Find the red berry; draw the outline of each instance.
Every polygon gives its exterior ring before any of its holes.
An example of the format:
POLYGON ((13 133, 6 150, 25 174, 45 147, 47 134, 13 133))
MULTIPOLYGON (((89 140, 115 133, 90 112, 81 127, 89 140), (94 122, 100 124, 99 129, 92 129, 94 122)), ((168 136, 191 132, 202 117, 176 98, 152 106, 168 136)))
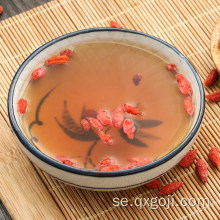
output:
POLYGON ((38 80, 44 77, 46 73, 45 68, 44 70, 41 66, 40 68, 38 68, 32 72, 32 74, 30 80, 33 81, 38 80))
POLYGON ((89 122, 85 119, 82 119, 81 122, 81 124, 83 128, 85 131, 89 131, 90 130, 90 126, 89 122))
POLYGON ((140 111, 134 106, 126 104, 123 105, 123 110, 128 113, 134 115, 142 115, 144 114, 140 111))
POLYGON ((174 192, 180 188, 184 183, 182 182, 174 182, 169 184, 168 184, 164 186, 163 187, 160 191, 159 194, 161 195, 166 194, 170 194, 174 192))
POLYGON ((178 85, 180 92, 184 95, 191 95, 192 93, 192 88, 190 84, 187 79, 184 78, 182 74, 178 74, 176 77, 178 85))
POLYGON ((26 110, 27 104, 27 100, 23 99, 20 99, 17 104, 18 106, 18 111, 20 114, 24 114, 26 110))
POLYGON ((110 26, 113 28, 122 28, 122 26, 118 23, 112 20, 110 20, 110 26))
POLYGON ((123 126, 123 130, 127 135, 129 139, 133 139, 134 138, 134 134, 135 128, 134 123, 132 119, 126 119, 125 121, 124 119, 123 126))
POLYGON ((193 149, 195 150, 190 150, 182 159, 179 163, 179 165, 185 168, 190 166, 194 161, 197 153, 197 149, 193 149))
POLYGON ((65 50, 61 52, 60 51, 60 56, 65 56, 70 57, 74 56, 75 52, 76 51, 69 49, 67 49, 65 50))
POLYGON ((214 147, 216 148, 212 148, 209 152, 209 158, 212 163, 216 166, 218 166, 216 167, 220 166, 220 157, 218 148, 214 147))
POLYGON ((113 143, 113 142, 110 136, 106 134, 101 130, 99 130, 98 133, 101 140, 105 143, 109 145, 112 145, 113 143))
POLYGON ((189 115, 192 116, 193 116, 194 112, 194 108, 192 102, 192 100, 190 96, 187 96, 184 100, 184 107, 189 115))
POLYGON ((129 159, 128 160, 136 166, 141 166, 152 162, 152 161, 145 159, 137 157, 133 157, 129 159))
POLYGON ((0 16, 3 12, 4 8, 0 5, 0 16))
POLYGON ((176 73, 177 72, 177 68, 175 64, 168 64, 167 63, 166 68, 168 71, 176 73))
POLYGON ((145 184, 148 188, 150 188, 155 189, 160 188, 161 184, 160 184, 159 180, 155 179, 157 180, 154 180, 145 184))
POLYGON ((112 119, 114 127, 119 128, 117 129, 121 129, 123 125, 124 117, 124 112, 122 108, 122 106, 118 106, 114 111, 112 115, 112 119))
POLYGON ((198 159, 196 163, 196 172, 198 176, 203 183, 207 182, 208 174, 207 165, 205 161, 201 159, 198 159))
POLYGON ((113 126, 112 121, 112 119, 110 115, 104 110, 101 109, 98 111, 97 118, 102 124, 102 125, 107 126, 111 126, 111 127, 113 126))
POLYGON ((57 155, 56 158, 58 161, 64 164, 75 167, 79 167, 80 166, 76 163, 70 158, 66 156, 62 155, 57 155))
POLYGON ((137 74, 133 76, 133 82, 135 86, 139 85, 140 82, 142 78, 142 75, 141 74, 137 74))
POLYGON ((100 170, 103 171, 114 171, 121 170, 121 168, 117 165, 112 165, 104 167, 100 170))
POLYGON ((92 117, 87 117, 87 119, 89 122, 92 128, 93 128, 97 131, 103 130, 103 126, 98 119, 96 119, 92 117))
POLYGON ((220 89, 219 91, 211 93, 205 96, 206 98, 214 102, 216 102, 220 101, 220 89))
POLYGON ((215 84, 215 82, 218 78, 218 74, 217 69, 212 69, 214 70, 211 70, 206 79, 204 82, 205 87, 206 86, 209 86, 213 84, 214 82, 215 84))
POLYGON ((99 170, 104 167, 112 165, 114 165, 118 162, 115 160, 110 158, 106 158, 104 159, 98 163, 95 169, 98 170, 99 170))
POLYGON ((131 169, 136 167, 138 166, 133 165, 129 165, 131 164, 127 165, 124 167, 122 168, 126 170, 127 169, 131 169))

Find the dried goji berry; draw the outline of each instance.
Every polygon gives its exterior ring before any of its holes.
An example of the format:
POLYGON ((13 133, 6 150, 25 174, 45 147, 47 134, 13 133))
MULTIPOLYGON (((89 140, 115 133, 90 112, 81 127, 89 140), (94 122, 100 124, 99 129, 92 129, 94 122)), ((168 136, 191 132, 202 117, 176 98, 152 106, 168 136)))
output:
POLYGON ((168 64, 167 63, 166 68, 168 71, 176 73, 177 72, 177 68, 175 64, 168 64))
POLYGON ((100 170, 103 171, 114 171, 121 170, 120 166, 116 165, 112 165, 104 167, 100 170))
POLYGON ((38 80, 44 77, 46 73, 45 69, 41 67, 39 68, 38 68, 33 71, 30 79, 31 81, 38 80))
POLYGON ((180 188, 184 183, 182 182, 174 182, 169 184, 168 184, 164 186, 163 187, 160 191, 159 194, 163 195, 164 194, 170 194, 174 192, 180 188))
POLYGON ((217 69, 214 69, 210 71, 205 81, 204 80, 204 85, 207 86, 209 86, 213 84, 218 78, 218 73, 217 69))
POLYGON ((205 183, 206 181, 207 183, 208 174, 207 165, 205 161, 201 159, 198 159, 196 163, 196 172, 201 181, 205 183))
POLYGON ((98 131, 100 139, 105 143, 109 145, 112 145, 113 143, 112 138, 101 130, 98 131))
POLYGON ((158 179, 151 181, 145 184, 148 188, 150 188, 155 189, 160 188, 161 184, 158 179))
POLYGON ((56 155, 56 159, 61 162, 64 160, 68 160, 69 158, 69 157, 62 155, 56 155))
POLYGON ((145 159, 137 157, 133 157, 127 160, 131 161, 130 162, 137 166, 140 166, 151 163, 152 161, 145 159))
POLYGON ((142 115, 144 114, 140 111, 134 106, 126 104, 123 105, 123 110, 128 113, 134 115, 142 115))
POLYGON ((60 51, 60 56, 65 56, 70 57, 74 56, 75 52, 76 51, 69 49, 67 49, 65 50, 61 52, 60 51))
POLYGON ((62 64, 66 63, 70 61, 70 58, 67 56, 54 56, 56 57, 49 58, 49 59, 45 61, 45 65, 55 65, 62 64))
POLYGON ((177 80, 178 85, 180 92, 184 95, 191 95, 192 93, 192 88, 190 84, 186 78, 184 78, 182 74, 177 74, 176 78, 177 80))
POLYGON ((83 113, 82 117, 91 117, 96 118, 97 116, 97 111, 96 111, 92 109, 89 109, 84 112, 83 113))
POLYGON ((110 20, 110 26, 113 28, 122 28, 122 26, 118 23, 112 20, 110 20))
POLYGON ((214 147, 216 148, 212 148, 209 152, 209 158, 212 163, 216 166, 218 166, 216 167, 220 166, 220 157, 218 148, 214 147))
POLYGON ((218 92, 214 92, 207 95, 205 97, 210 100, 214 102, 216 102, 220 101, 220 91, 216 91, 218 92))
POLYGON ((103 126, 99 120, 95 118, 91 117, 87 117, 88 120, 92 128, 94 128, 96 131, 103 130, 103 126))
POLYGON ((104 126, 111 126, 111 127, 113 126, 112 121, 112 119, 110 115, 104 110, 101 109, 98 111, 97 118, 104 126))
POLYGON ((135 86, 139 85, 140 82, 142 78, 142 75, 141 74, 137 74, 133 76, 133 82, 135 86))
POLYGON ((18 106, 18 111, 20 114, 24 114, 26 110, 27 104, 27 100, 23 99, 20 99, 17 104, 18 106))
POLYGON ((98 170, 99 170, 104 167, 112 165, 114 165, 118 162, 115 160, 110 158, 106 158, 102 160, 97 164, 97 165, 95 169, 98 170))
POLYGON ((81 124, 83 128, 85 131, 89 131, 90 130, 90 126, 89 122, 85 119, 82 119, 81 122, 81 124))
POLYGON ((57 160, 64 164, 75 167, 79 167, 79 165, 70 158, 66 156, 62 155, 57 155, 56 158, 57 160))
POLYGON ((185 98, 184 101, 184 107, 189 115, 192 116, 193 116, 194 112, 194 108, 192 102, 192 100, 190 96, 189 96, 185 98))
POLYGON ((182 159, 179 163, 179 165, 185 168, 190 166, 194 161, 197 153, 197 149, 193 149, 195 150, 190 150, 182 159))
POLYGON ((0 5, 0 16, 3 12, 4 8, 0 5))
POLYGON ((127 135, 129 139, 133 139, 134 138, 134 134, 135 128, 134 123, 132 119, 126 119, 125 121, 124 119, 123 126, 123 130, 127 135))
POLYGON ((138 166, 133 165, 129 165, 131 164, 125 166, 122 168, 126 170, 127 169, 131 169, 136 167, 138 166))
POLYGON ((118 106, 114 111, 112 115, 112 119, 114 127, 118 128, 118 129, 122 128, 124 119, 124 112, 122 106, 118 106))

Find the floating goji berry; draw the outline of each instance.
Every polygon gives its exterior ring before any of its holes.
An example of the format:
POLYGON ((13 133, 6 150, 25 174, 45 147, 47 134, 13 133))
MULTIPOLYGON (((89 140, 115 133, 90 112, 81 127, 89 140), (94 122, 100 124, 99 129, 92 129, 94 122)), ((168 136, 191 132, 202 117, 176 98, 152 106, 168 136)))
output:
POLYGON ((212 163, 216 166, 218 166, 216 167, 220 166, 220 157, 218 148, 214 147, 216 148, 212 148, 209 152, 209 158, 212 163))
POLYGON ((4 8, 0 5, 0 16, 3 12, 4 8))
POLYGON ((143 113, 137 109, 137 107, 131 105, 125 104, 123 106, 123 110, 128 113, 134 115, 143 115, 143 113))
POLYGON ((110 26, 113 28, 122 28, 122 26, 118 23, 112 20, 110 20, 110 26))
POLYGON ((107 126, 111 126, 111 127, 113 126, 112 121, 112 119, 110 115, 104 110, 101 109, 98 111, 97 118, 102 124, 102 125, 107 126))
POLYGON ((41 67, 39 68, 38 68, 33 71, 30 79, 31 81, 38 80, 44 77, 46 73, 45 69, 41 67))
POLYGON ((169 184, 168 184, 164 186, 163 187, 160 191, 159 194, 161 195, 166 194, 170 194, 174 192, 180 188, 184 183, 182 182, 174 182, 169 184))
POLYGON ((62 155, 56 155, 56 159, 61 162, 64 160, 68 160, 69 158, 69 157, 62 155))
POLYGON ((193 149, 195 150, 190 150, 182 159, 179 163, 179 165, 185 168, 190 166, 194 161, 197 153, 197 149, 193 149))
POLYGON ((92 128, 93 128, 97 131, 103 130, 103 126, 99 120, 95 118, 91 117, 87 117, 88 120, 92 128))
POLYGON ((114 111, 112 115, 112 119, 114 127, 115 127, 119 129, 121 129, 123 125, 124 117, 124 112, 122 106, 118 106, 114 111))
POLYGON ((214 92, 207 95, 205 97, 210 100, 214 102, 216 102, 220 101, 220 91, 216 91, 218 92, 214 92))
POLYGON ((79 165, 70 158, 66 156, 62 155, 57 155, 56 158, 58 161, 64 164, 75 167, 79 167, 79 165))
POLYGON ((23 99, 20 99, 17 104, 18 106, 18 111, 20 114, 24 114, 26 110, 27 104, 27 100, 23 99))
POLYGON ((213 84, 218 78, 218 73, 217 69, 214 69, 210 71, 205 81, 204 80, 204 85, 207 86, 209 86, 213 84))
POLYGON ((201 159, 198 159, 196 163, 196 172, 201 181, 205 183, 206 181, 207 183, 208 174, 207 165, 205 161, 201 159))
POLYGON ((123 126, 123 130, 127 135, 129 139, 133 139, 134 138, 134 134, 135 128, 134 123, 132 119, 126 119, 125 121, 124 119, 123 126))
POLYGON ((100 170, 103 171, 114 171, 121 170, 120 166, 116 165, 112 165, 104 167, 100 170))
POLYGON ((89 110, 85 110, 85 113, 84 111, 82 117, 91 117, 96 118, 97 116, 97 111, 96 111, 92 109, 87 109, 89 110))
POLYGON ((61 52, 60 51, 60 56, 65 56, 70 57, 74 56, 75 52, 75 51, 71 49, 67 49, 65 50, 61 52))
POLYGON ((133 76, 133 82, 135 86, 139 85, 140 82, 142 78, 142 75, 141 74, 137 74, 133 76))
POLYGON ((89 131, 90 130, 90 126, 89 122, 85 119, 82 119, 81 122, 81 124, 83 128, 85 131, 89 131))
POLYGON ((184 78, 182 74, 177 74, 176 78, 177 80, 178 85, 180 92, 184 95, 191 95, 192 93, 192 88, 190 84, 186 78, 184 78))
POLYGON ((177 72, 177 68, 175 64, 168 64, 167 63, 166 68, 168 71, 176 73, 177 72))
POLYGON ((136 166, 140 166, 151 163, 152 161, 145 159, 137 157, 133 157, 129 159, 128 160, 136 166))
POLYGON ((160 188, 161 184, 159 181, 159 180, 156 179, 156 180, 151 181, 145 184, 148 188, 150 188, 155 189, 160 188))
POLYGON ((136 167, 138 166, 133 165, 129 165, 131 164, 125 166, 122 168, 126 170, 127 169, 131 169, 136 167))
POLYGON ((70 61, 70 58, 67 56, 54 56, 56 57, 49 58, 49 59, 45 61, 45 65, 55 65, 62 64, 66 63, 70 61))
POLYGON ((187 96, 184 100, 184 107, 187 112, 190 116, 193 116, 194 112, 194 108, 192 102, 192 100, 190 96, 187 96))
POLYGON ((112 145, 113 143, 112 138, 101 130, 98 131, 100 139, 105 143, 109 145, 112 145))
POLYGON ((104 158, 106 159, 101 160, 97 165, 95 169, 98 170, 99 170, 104 167, 112 165, 114 165, 118 162, 114 159, 108 158, 104 158))

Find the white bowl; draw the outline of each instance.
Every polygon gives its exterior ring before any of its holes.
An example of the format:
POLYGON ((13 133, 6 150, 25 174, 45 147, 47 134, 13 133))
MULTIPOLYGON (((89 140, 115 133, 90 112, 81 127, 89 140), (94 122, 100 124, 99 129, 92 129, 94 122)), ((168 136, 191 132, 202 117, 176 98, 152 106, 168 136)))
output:
POLYGON ((202 121, 204 113, 204 93, 202 84, 196 71, 192 65, 183 54, 171 45, 155 37, 142 33, 134 31, 122 29, 104 28, 96 28, 92 29, 88 29, 75 32, 59 37, 45 44, 32 53, 22 64, 15 75, 10 87, 8 99, 8 111, 11 124, 16 135, 22 144, 22 148, 25 153, 36 165, 49 174, 69 184, 79 187, 94 190, 118 190, 130 188, 138 186, 150 181, 165 173, 177 164, 191 147, 199 131, 202 121), (102 171, 88 170, 72 167, 61 163, 49 157, 37 149, 28 139, 24 134, 21 128, 17 111, 17 101, 20 95, 24 90, 29 80, 31 72, 41 63, 47 58, 59 51, 66 48, 70 45, 76 45, 80 43, 92 41, 103 41, 124 42, 128 42, 133 45, 146 47, 155 54, 157 54, 165 59, 169 63, 175 63, 178 67, 179 71, 188 79, 192 86, 193 90, 193 100, 195 108, 195 112, 191 128, 186 137, 177 147, 166 155, 156 160, 149 164, 139 167, 127 170, 113 171, 102 171))

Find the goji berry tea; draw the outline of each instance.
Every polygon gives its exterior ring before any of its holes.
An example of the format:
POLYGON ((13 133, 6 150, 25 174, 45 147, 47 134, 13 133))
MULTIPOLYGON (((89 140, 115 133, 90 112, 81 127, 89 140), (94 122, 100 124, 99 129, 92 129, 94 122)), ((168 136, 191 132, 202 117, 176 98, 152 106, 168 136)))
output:
POLYGON ((93 169, 105 171, 124 169, 129 169, 149 163, 163 156, 180 144, 187 134, 190 128, 193 115, 192 89, 183 72, 178 74, 178 67, 174 64, 167 64, 164 59, 150 52, 146 48, 133 47, 132 45, 109 42, 94 43, 90 42, 78 45, 73 48, 64 49, 45 59, 45 63, 39 64, 30 74, 30 81, 18 101, 18 109, 22 126, 26 135, 30 140, 40 151, 64 164, 86 169, 93 169))

